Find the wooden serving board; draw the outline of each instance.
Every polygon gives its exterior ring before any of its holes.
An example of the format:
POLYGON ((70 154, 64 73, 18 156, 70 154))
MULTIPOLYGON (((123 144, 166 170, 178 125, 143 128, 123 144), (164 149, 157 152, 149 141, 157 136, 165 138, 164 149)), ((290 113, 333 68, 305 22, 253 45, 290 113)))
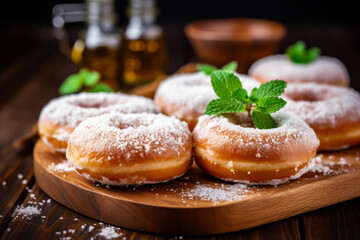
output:
POLYGON ((142 231, 166 234, 194 235, 224 233, 253 227, 279 220, 360 196, 360 146, 343 151, 322 153, 317 157, 323 161, 322 169, 330 169, 327 165, 331 166, 331 173, 311 172, 296 180, 274 187, 270 186, 244 187, 244 185, 227 183, 209 176, 194 165, 182 178, 165 183, 140 186, 116 187, 100 185, 87 180, 73 170, 64 171, 59 167, 67 163, 64 156, 51 150, 39 139, 34 150, 34 170, 37 181, 41 188, 52 198, 71 209, 89 217, 118 226, 142 231))

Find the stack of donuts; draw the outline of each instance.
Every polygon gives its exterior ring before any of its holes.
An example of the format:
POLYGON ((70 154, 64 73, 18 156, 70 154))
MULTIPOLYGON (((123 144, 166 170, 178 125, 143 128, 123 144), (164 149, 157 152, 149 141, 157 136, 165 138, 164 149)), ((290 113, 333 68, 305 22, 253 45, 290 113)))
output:
POLYGON ((186 173, 195 159, 196 164, 207 173, 224 180, 249 184, 269 184, 276 185, 299 177, 305 173, 317 151, 342 149, 360 143, 360 94, 349 87, 349 77, 345 67, 339 60, 323 56, 311 64, 303 65, 292 64, 285 56, 271 56, 255 62, 249 71, 249 75, 234 73, 240 78, 243 88, 249 92, 262 83, 275 79, 281 79, 289 83, 283 95, 287 102, 285 108, 272 116, 279 126, 274 129, 256 129, 249 126, 247 113, 226 114, 219 116, 207 116, 203 114, 208 103, 217 97, 211 87, 210 76, 200 72, 175 74, 163 81, 157 90, 154 99, 117 93, 83 93, 60 97, 49 102, 41 112, 38 125, 41 138, 54 151, 65 153, 68 160, 75 168, 77 172, 90 180, 105 184, 126 185, 156 183, 172 180, 186 173))

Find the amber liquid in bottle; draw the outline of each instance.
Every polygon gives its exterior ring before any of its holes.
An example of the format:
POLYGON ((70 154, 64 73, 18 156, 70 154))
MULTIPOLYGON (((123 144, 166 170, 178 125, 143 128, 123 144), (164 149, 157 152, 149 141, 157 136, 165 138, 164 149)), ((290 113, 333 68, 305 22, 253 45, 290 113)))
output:
POLYGON ((109 85, 114 89, 118 89, 118 81, 121 77, 121 68, 120 64, 121 60, 120 56, 121 56, 121 48, 112 48, 105 46, 99 46, 94 48, 85 48, 82 55, 82 60, 80 66, 89 69, 97 71, 101 73, 101 81, 109 85))
POLYGON ((98 71, 101 75, 101 82, 107 84, 115 90, 119 90, 122 76, 122 45, 123 43, 120 30, 116 26, 115 22, 117 17, 114 11, 114 0, 87 0, 87 27, 85 31, 81 33, 79 39, 76 41, 71 53, 71 56, 74 62, 77 63, 80 68, 85 68, 94 71, 98 71))
POLYGON ((166 53, 164 36, 162 35, 156 38, 152 39, 139 38, 135 40, 125 39, 124 43, 126 47, 124 51, 125 56, 123 80, 126 85, 141 85, 152 81, 165 72, 167 51, 166 53))
POLYGON ((126 87, 130 88, 139 86, 153 81, 164 74, 166 69, 167 54, 167 50, 165 38, 162 28, 154 23, 157 13, 156 5, 154 0, 130 0, 130 3, 128 11, 129 19, 129 23, 125 31, 124 38, 124 57, 123 78, 123 82, 126 87))

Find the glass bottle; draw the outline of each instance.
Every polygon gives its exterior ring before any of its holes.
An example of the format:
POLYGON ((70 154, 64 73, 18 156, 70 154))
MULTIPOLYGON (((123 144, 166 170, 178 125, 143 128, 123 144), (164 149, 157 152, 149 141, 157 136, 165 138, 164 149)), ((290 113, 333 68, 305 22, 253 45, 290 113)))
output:
POLYGON ((129 22, 125 30, 124 39, 124 58, 123 81, 124 85, 129 88, 139 86, 151 82, 166 72, 167 49, 163 29, 158 25, 155 22, 158 12, 155 0, 130 0, 128 5, 127 14, 129 17, 129 22))
POLYGON ((86 0, 86 20, 87 26, 85 31, 81 34, 80 38, 76 41, 71 53, 72 58, 74 62, 78 62, 79 67, 100 72, 101 76, 102 76, 101 81, 111 86, 115 90, 120 90, 122 61, 122 39, 120 29, 118 29, 116 25, 117 17, 114 10, 114 0, 86 0))

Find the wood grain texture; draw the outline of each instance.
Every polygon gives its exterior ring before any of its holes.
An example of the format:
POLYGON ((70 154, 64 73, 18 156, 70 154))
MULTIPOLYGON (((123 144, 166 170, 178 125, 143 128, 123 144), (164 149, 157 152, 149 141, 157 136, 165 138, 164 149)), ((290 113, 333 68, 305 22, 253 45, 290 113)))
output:
MULTIPOLYGON (((360 197, 352 200, 347 201, 346 204, 341 205, 339 204, 324 208, 304 214, 301 218, 304 224, 304 239, 324 240, 347 239, 360 239, 360 212, 359 208, 360 204, 360 197), (353 225, 350 223, 356 223, 353 225)), ((343 186, 346 187, 352 187, 350 186, 343 186)))
MULTIPOLYGON (((113 226, 84 217, 64 207, 51 199, 36 184, 30 189, 28 189, 27 195, 20 207, 36 206, 40 210, 40 214, 33 215, 25 218, 23 214, 16 214, 16 211, 10 223, 5 230, 1 239, 92 239, 106 239, 100 236, 102 229, 113 226), (31 236, 29 236, 29 232, 32 232, 31 236)), ((121 228, 113 227, 114 231, 118 236, 117 239, 137 239, 160 240, 164 239, 163 237, 142 233, 135 233, 129 230, 121 228)))
POLYGON ((245 194, 242 199, 228 202, 220 202, 214 206, 214 202, 195 197, 194 199, 184 197, 180 193, 193 189, 199 184, 216 188, 218 184, 227 184, 208 176, 194 165, 184 177, 167 183, 136 187, 104 187, 87 180, 74 171, 66 172, 56 172, 50 165, 62 163, 67 160, 63 155, 55 153, 39 139, 34 150, 34 170, 37 183, 47 194, 59 202, 72 209, 89 217, 120 226, 142 231, 169 234, 179 234, 190 235, 224 233, 253 227, 279 220, 343 201, 360 196, 360 148, 354 148, 341 152, 321 154, 324 161, 332 161, 335 168, 340 168, 339 161, 345 157, 351 166, 345 165, 341 174, 320 175, 316 173, 310 173, 297 180, 275 187, 258 187, 245 194), (342 186, 351 184, 352 188, 344 188, 342 186))

